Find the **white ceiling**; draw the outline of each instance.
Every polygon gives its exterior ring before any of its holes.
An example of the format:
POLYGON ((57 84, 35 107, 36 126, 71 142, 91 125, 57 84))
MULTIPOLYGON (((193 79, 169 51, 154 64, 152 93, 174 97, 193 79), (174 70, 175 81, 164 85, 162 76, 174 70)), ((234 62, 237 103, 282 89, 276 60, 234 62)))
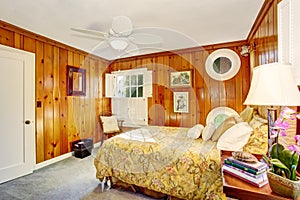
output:
POLYGON ((0 0, 0 19, 7 22, 77 48, 97 55, 110 60, 121 57, 127 57, 132 55, 185 48, 240 40, 244 40, 247 36, 264 1, 265 0, 189 0, 185 1, 179 0, 37 0, 0 0), (131 53, 119 52, 104 44, 102 39, 89 36, 70 30, 70 28, 82 28, 108 32, 114 16, 119 16, 122 15, 128 16, 132 20, 134 31, 154 34, 160 37, 163 42, 159 45, 140 47, 139 51, 129 52, 131 53))

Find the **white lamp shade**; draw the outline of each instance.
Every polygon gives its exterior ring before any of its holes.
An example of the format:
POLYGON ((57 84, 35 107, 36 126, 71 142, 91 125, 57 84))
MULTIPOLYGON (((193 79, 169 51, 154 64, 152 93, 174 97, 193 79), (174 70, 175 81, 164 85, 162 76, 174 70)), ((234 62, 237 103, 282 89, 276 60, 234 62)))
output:
POLYGON ((251 83, 249 92, 246 99, 244 103, 246 105, 256 105, 279 106, 296 106, 300 105, 300 93, 294 78, 291 65, 287 64, 276 63, 272 63, 259 66, 253 69, 253 75, 251 83))

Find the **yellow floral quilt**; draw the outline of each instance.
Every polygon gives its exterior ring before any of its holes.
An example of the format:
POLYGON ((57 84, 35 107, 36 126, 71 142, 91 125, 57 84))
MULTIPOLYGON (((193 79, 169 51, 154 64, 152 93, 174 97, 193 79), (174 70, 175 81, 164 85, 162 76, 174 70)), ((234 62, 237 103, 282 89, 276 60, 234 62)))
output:
POLYGON ((186 136, 188 128, 148 126, 113 137, 105 141, 100 148, 94 161, 95 166, 97 171, 96 176, 100 181, 106 176, 112 176, 124 182, 183 199, 226 199, 223 189, 220 152, 216 149, 216 143, 209 141, 204 142, 202 139, 191 139, 186 136))

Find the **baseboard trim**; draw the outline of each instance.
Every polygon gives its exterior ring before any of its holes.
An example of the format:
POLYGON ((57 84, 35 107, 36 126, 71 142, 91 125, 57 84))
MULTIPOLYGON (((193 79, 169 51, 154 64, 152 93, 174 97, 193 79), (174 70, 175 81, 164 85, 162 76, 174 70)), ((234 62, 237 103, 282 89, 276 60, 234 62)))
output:
MULTIPOLYGON (((73 156, 74 154, 74 152, 71 152, 64 154, 60 156, 53 158, 49 160, 47 160, 43 162, 36 164, 33 170, 34 171, 55 163, 61 161, 65 159, 73 156)), ((101 146, 101 142, 99 142, 94 144, 94 148, 97 148, 101 146)))
POLYGON ((102 142, 99 142, 94 144, 94 148, 100 147, 102 142))
POLYGON ((57 162, 61 161, 72 156, 73 154, 73 152, 69 152, 69 153, 64 154, 60 156, 53 158, 49 160, 47 160, 43 162, 39 163, 35 165, 34 171, 42 168, 47 166, 51 164, 53 164, 57 162))

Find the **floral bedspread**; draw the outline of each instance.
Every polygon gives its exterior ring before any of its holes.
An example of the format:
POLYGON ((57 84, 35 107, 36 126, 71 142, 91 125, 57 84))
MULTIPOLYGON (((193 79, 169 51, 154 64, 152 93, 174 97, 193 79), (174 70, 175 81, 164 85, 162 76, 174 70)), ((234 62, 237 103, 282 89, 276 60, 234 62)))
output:
POLYGON ((124 182, 180 198, 185 199, 226 199, 223 189, 220 152, 216 149, 216 143, 209 141, 204 142, 202 139, 193 140, 186 137, 188 128, 149 126, 147 127, 124 133, 106 140, 100 148, 94 161, 95 166, 97 171, 96 176, 100 181, 106 176, 113 176, 124 182))

